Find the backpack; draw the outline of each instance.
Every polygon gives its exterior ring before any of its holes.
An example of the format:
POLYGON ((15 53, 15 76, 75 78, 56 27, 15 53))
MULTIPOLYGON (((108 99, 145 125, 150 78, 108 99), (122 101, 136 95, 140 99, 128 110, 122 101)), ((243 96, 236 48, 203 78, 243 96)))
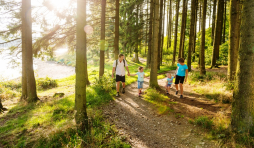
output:
MULTIPOLYGON (((118 61, 118 60, 116 60, 116 67, 117 69, 118 61)), ((125 59, 123 59, 124 65, 125 68, 125 59)))

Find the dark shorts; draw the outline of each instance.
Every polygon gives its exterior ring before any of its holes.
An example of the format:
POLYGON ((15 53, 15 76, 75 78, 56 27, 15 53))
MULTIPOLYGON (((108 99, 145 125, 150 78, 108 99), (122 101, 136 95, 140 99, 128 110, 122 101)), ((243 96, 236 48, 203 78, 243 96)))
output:
POLYGON ((176 75, 175 84, 179 84, 179 82, 183 84, 185 77, 186 76, 180 76, 176 75))
POLYGON ((116 75, 116 82, 122 81, 120 82, 125 82, 125 76, 122 76, 116 75))
POLYGON ((167 87, 171 87, 172 84, 167 84, 167 87))

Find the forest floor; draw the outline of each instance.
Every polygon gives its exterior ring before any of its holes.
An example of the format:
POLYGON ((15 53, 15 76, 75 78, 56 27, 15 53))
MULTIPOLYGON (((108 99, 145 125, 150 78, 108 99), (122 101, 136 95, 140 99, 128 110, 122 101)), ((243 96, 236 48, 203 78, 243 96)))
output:
MULTIPOLYGON (((141 148, 151 147, 155 148, 170 147, 204 147, 215 148, 220 146, 218 141, 214 141, 208 138, 207 137, 203 130, 193 124, 190 124, 189 121, 201 116, 215 116, 221 112, 228 115, 230 114, 230 104, 220 104, 208 99, 203 95, 194 92, 192 87, 189 83, 184 84, 184 99, 179 99, 179 94, 175 96, 175 88, 171 88, 170 93, 167 97, 166 104, 169 108, 165 111, 158 111, 158 106, 149 102, 143 97, 138 97, 137 83, 136 82, 126 87, 126 93, 122 94, 108 105, 104 107, 104 113, 112 124, 115 124, 120 134, 124 135, 129 143, 134 147, 141 148)), ((164 85, 165 87, 165 78, 158 81, 162 94, 166 95, 164 85)), ((208 71, 213 71, 225 73, 226 69, 224 68, 211 70, 208 71)), ((145 78, 144 89, 145 91, 149 86, 149 80, 145 78)), ((174 70, 168 72, 174 74, 174 70)))

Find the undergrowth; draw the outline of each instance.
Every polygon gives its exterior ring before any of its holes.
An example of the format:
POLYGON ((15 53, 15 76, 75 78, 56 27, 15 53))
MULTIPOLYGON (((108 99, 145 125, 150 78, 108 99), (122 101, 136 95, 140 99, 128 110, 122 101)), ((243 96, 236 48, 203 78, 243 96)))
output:
POLYGON ((203 95, 208 99, 213 100, 216 102, 227 103, 231 103, 232 101, 232 91, 227 88, 226 86, 228 83, 226 77, 226 75, 222 73, 212 72, 207 72, 207 74, 203 76, 198 72, 190 72, 189 77, 189 84, 193 85, 192 86, 192 89, 197 93, 203 95))

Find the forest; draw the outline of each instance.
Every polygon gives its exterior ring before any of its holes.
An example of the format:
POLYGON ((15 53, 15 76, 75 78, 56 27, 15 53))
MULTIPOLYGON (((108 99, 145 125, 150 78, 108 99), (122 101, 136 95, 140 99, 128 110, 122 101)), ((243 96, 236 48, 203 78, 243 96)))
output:
POLYGON ((201 147, 218 148, 216 147, 249 148, 254 147, 254 90, 252 69, 254 61, 254 0, 248 0, 0 0, 0 131, 0 147, 6 148, 13 147, 35 147, 41 148, 80 147, 95 148, 99 147, 130 148, 164 148, 179 147, 184 148, 201 147))

